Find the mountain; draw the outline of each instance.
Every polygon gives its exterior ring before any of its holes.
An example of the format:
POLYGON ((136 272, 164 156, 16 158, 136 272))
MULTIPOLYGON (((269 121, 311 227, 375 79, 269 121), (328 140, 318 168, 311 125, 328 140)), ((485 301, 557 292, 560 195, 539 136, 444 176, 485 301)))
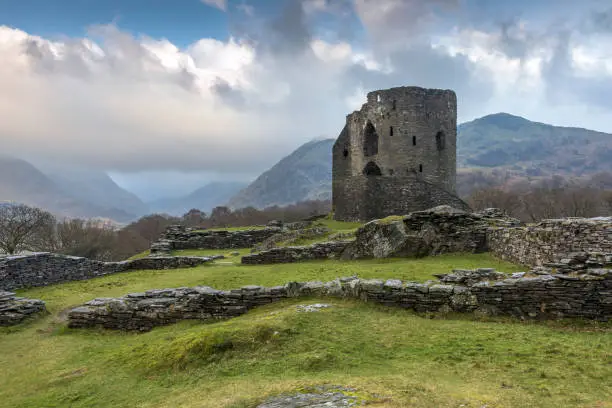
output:
POLYGON ((195 208, 205 212, 210 212, 214 207, 226 204, 229 199, 246 186, 246 183, 236 182, 214 182, 206 185, 183 197, 159 199, 149 203, 151 211, 158 213, 165 213, 177 216, 183 215, 191 209, 195 208))
MULTIPOLYGON (((507 183, 509 178, 515 181, 541 176, 560 175, 566 177, 586 176, 602 172, 612 172, 612 134, 571 127, 560 127, 533 121, 506 113, 497 113, 458 125, 457 155, 458 175, 458 190, 460 194, 468 194, 476 188, 489 186, 493 183, 507 183), (496 176, 484 181, 481 177, 496 171, 496 176)), ((245 189, 230 200, 229 204, 233 209, 248 206, 263 207, 275 204, 281 205, 314 198, 329 199, 331 190, 332 147, 335 139, 329 139, 307 143, 302 146, 264 173, 245 189)))
POLYGON ((94 204, 98 207, 110 209, 115 208, 123 211, 136 217, 145 215, 149 213, 149 207, 134 194, 125 190, 119 186, 103 171, 91 170, 53 163, 41 163, 36 166, 55 183, 59 187, 69 195, 79 200, 94 204))
POLYGON ((566 176, 578 176, 612 170, 612 135, 600 132, 579 128, 561 127, 530 121, 524 118, 504 113, 490 115, 462 124, 458 128, 458 150, 457 163, 459 168, 496 168, 509 170, 527 176, 539 176, 556 174, 566 176))
POLYGON ((11 157, 0 156, 0 201, 18 202, 44 209, 60 217, 89 218, 102 217, 125 223, 133 219, 134 215, 121 209, 104 207, 78 198, 70 194, 53 180, 27 161, 11 157))
POLYGON ((300 201, 319 199, 324 200, 331 199, 332 149, 335 139, 314 140, 303 145, 262 174, 252 183, 229 200, 228 205, 232 208, 240 208, 251 206, 258 208, 263 208, 274 205, 286 205, 300 201))

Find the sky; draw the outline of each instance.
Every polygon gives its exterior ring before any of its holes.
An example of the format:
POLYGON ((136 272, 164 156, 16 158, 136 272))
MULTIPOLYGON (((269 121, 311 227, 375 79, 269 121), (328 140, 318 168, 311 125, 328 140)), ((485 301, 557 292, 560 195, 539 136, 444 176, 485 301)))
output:
POLYGON ((452 89, 457 93, 459 123, 500 111, 555 125, 583 127, 612 133, 612 7, 606 0, 192 0, 0 0, 0 145, 3 153, 33 160, 40 158, 109 172, 117 182, 147 199, 182 194, 214 180, 251 180, 300 145, 315 138, 336 138, 348 113, 360 107, 370 90, 407 85, 452 89))

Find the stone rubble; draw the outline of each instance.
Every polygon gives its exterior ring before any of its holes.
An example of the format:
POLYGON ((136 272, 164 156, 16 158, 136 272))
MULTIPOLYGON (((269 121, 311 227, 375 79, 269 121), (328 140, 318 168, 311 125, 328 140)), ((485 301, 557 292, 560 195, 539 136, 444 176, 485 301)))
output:
POLYGON ((311 260, 318 260, 339 258, 349 243, 351 241, 330 241, 304 246, 295 246, 274 248, 249 255, 243 256, 241 260, 242 264, 266 264, 289 263, 311 260))
POLYGON ((169 227, 158 241, 151 245, 151 256, 155 256, 161 253, 168 255, 174 250, 195 249, 230 249, 249 248, 282 231, 281 224, 273 223, 271 225, 261 229, 248 229, 235 231, 219 230, 205 230, 188 228, 183 226, 177 225, 169 227))
POLYGON ((471 271, 459 270, 447 275, 443 275, 439 281, 420 282, 405 282, 395 279, 362 279, 355 277, 340 278, 329 282, 293 282, 270 288, 251 285, 237 289, 223 291, 204 286, 188 288, 153 290, 142 293, 132 293, 120 298, 98 298, 68 312, 69 328, 100 327, 113 329, 147 331, 157 326, 164 325, 187 319, 210 320, 231 318, 245 313, 252 308, 289 298, 304 297, 323 297, 350 298, 424 312, 472 312, 491 315, 505 315, 528 319, 585 318, 606 321, 612 317, 612 269, 583 270, 581 274, 565 275, 557 272, 544 275, 526 274, 512 277, 487 268, 471 271))
POLYGON ((448 253, 459 252, 479 253, 487 251, 487 232, 492 226, 505 225, 518 225, 519 221, 509 217, 503 211, 496 209, 489 209, 476 213, 470 213, 444 205, 421 211, 414 212, 402 217, 391 217, 387 219, 375 220, 366 224, 357 231, 355 240, 341 256, 345 259, 399 257, 418 257, 448 253))
POLYGON ((298 312, 317 312, 321 310, 321 309, 330 308, 331 306, 332 305, 321 303, 315 303, 317 304, 303 305, 297 305, 296 308, 298 312))
POLYGON ((18 324, 22 322, 27 318, 36 314, 46 311, 45 302, 37 299, 30 299, 21 297, 17 297, 14 292, 0 291, 0 326, 9 326, 18 324))

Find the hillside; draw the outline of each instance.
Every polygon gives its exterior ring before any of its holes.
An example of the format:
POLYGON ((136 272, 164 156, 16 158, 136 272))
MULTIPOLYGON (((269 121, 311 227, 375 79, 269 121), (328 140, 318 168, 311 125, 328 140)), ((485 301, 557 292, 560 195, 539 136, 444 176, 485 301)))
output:
POLYGON ((285 205, 301 201, 318 199, 326 200, 331 198, 331 181, 332 149, 335 139, 326 139, 308 142, 280 161, 261 175, 251 184, 229 200, 228 205, 232 208, 240 208, 251 206, 258 208, 274 205, 285 205))
POLYGON ((149 207, 134 194, 125 190, 116 184, 105 172, 54 164, 37 164, 37 167, 57 185, 69 195, 79 200, 91 203, 95 203, 97 206, 110 209, 114 208, 122 210, 135 216, 141 216, 149 213, 149 207))
POLYGON ((204 186, 183 197, 159 199, 149 203, 151 211, 158 213, 164 213, 177 216, 181 216, 191 209, 195 208, 205 212, 210 212, 214 207, 223 205, 232 197, 242 189, 246 187, 246 183, 236 182, 214 182, 204 186))
POLYGON ((8 201, 21 203, 42 208, 60 217, 75 217, 84 218, 99 217, 108 218, 122 222, 130 221, 135 215, 120 209, 101 206, 78 198, 70 194, 57 183, 27 161, 10 157, 2 156, 0 160, 0 201, 8 201))
MULTIPOLYGON (((491 182, 497 183, 502 178, 504 183, 515 182, 529 178, 556 175, 567 177, 578 177, 607 171, 612 172, 612 135, 605 133, 579 128, 561 127, 530 121, 524 118, 504 113, 490 115, 459 125, 457 161, 458 170, 458 191, 465 196, 476 188, 490 186, 491 182), (493 171, 497 176, 490 176, 493 171)), ((332 163, 331 150, 334 140, 328 139, 305 144, 264 173, 248 187, 230 200, 230 207, 238 208, 250 205, 260 207, 276 204, 287 204, 308 199, 329 199, 331 190, 331 169, 332 163)))
POLYGON ((457 162, 459 168, 503 168, 517 172, 526 176, 534 176, 556 174, 568 176, 577 176, 612 170, 612 135, 605 133, 579 128, 561 127, 535 122, 505 113, 497 113, 458 126, 458 157, 457 162))

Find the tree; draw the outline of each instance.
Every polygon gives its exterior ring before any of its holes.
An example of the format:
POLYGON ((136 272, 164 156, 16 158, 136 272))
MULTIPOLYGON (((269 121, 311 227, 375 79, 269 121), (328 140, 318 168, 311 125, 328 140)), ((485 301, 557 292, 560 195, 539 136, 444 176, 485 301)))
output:
POLYGON ((64 254, 106 261, 114 259, 114 253, 117 248, 117 234, 109 225, 100 225, 90 220, 71 219, 63 221, 57 225, 57 250, 64 254))
POLYGON ((43 210, 25 205, 20 204, 18 205, 5 205, 0 208, 0 250, 9 254, 13 254, 19 251, 29 250, 30 251, 38 251, 46 249, 53 245, 52 238, 54 234, 55 225, 56 221, 53 215, 43 210))

